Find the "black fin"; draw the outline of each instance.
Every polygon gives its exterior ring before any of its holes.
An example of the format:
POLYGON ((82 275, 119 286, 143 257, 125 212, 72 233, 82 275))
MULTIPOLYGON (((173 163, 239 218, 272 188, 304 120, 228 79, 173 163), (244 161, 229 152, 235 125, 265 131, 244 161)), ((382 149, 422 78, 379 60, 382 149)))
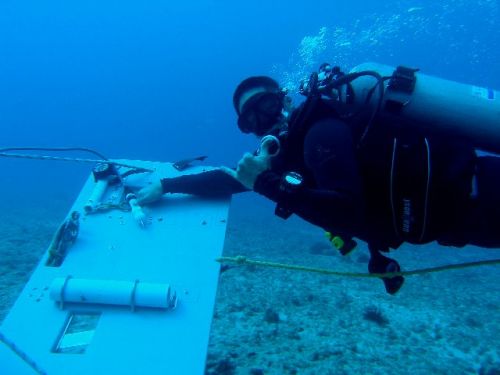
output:
POLYGON ((191 163, 195 161, 202 161, 206 159, 208 157, 206 156, 200 156, 192 158, 189 159, 185 159, 178 161, 173 164, 174 168, 178 170, 178 171, 182 171, 190 167, 191 167, 191 163))

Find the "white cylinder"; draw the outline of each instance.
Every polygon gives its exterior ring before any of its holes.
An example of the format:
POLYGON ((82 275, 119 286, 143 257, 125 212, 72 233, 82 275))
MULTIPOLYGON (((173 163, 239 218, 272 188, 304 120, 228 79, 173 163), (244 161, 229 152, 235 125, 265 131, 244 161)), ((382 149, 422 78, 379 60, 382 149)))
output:
POLYGON ((55 278, 50 289, 50 296, 54 301, 62 303, 76 303, 91 304, 114 305, 121 305, 135 307, 144 307, 170 309, 175 307, 176 303, 176 298, 175 293, 172 295, 169 284, 157 284, 132 281, 101 280, 81 279, 67 278, 55 278))
POLYGON ((142 208, 138 203, 136 198, 134 198, 129 200, 129 204, 131 208, 131 211, 135 221, 141 226, 143 227, 145 226, 147 222, 147 218, 142 208))
POLYGON ((105 179, 101 180, 98 180, 95 185, 91 195, 84 207, 85 212, 89 213, 93 211, 100 202, 108 186, 108 181, 105 179))

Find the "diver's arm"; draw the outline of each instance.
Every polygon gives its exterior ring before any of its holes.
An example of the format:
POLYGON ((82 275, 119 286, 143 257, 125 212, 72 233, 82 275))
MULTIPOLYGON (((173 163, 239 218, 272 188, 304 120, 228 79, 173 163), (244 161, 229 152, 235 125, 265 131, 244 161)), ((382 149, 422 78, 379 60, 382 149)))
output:
POLYGON ((274 173, 270 171, 266 171, 259 176, 254 187, 255 191, 279 204, 281 208, 297 215, 303 219, 326 230, 331 231, 332 229, 349 233, 357 232, 362 224, 359 213, 358 203, 352 196, 331 190, 305 188, 294 192, 287 192, 280 189, 282 176, 274 173))
POLYGON ((161 179, 162 193, 182 193, 208 197, 220 197, 248 191, 241 183, 221 170, 217 169, 197 174, 191 174, 170 178, 165 178, 161 179))
POLYGON ((247 191, 245 187, 231 176, 221 170, 212 170, 196 174, 192 174, 158 180, 142 188, 137 194, 137 200, 140 205, 150 204, 161 199, 164 194, 169 193, 180 193, 196 195, 209 198, 213 198, 226 197, 232 194, 247 191))

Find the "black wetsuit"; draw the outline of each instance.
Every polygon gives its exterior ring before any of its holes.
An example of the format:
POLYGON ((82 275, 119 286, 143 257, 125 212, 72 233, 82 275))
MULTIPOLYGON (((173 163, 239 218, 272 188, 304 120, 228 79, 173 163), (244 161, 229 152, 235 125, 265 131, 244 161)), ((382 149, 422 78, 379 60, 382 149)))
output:
MULTIPOLYGON (((461 141, 395 133, 376 123, 367 143, 358 149, 360 130, 340 120, 333 110, 320 100, 309 114, 297 124, 298 110, 291 116, 289 136, 282 139, 280 154, 273 158, 271 169, 258 176, 254 186, 255 191, 277 203, 280 211, 294 213, 311 223, 337 234, 357 237, 369 243, 374 250, 385 250, 398 247, 402 242, 425 243, 436 240, 445 245, 462 246, 468 243, 490 247, 500 247, 500 162, 498 158, 487 157, 477 158, 472 146, 461 141), (282 188, 281 180, 284 172, 299 172, 304 178, 304 187, 292 191, 282 188)), ((244 186, 219 169, 199 174, 162 179, 163 193, 185 193, 204 196, 221 196, 247 191, 244 186)))

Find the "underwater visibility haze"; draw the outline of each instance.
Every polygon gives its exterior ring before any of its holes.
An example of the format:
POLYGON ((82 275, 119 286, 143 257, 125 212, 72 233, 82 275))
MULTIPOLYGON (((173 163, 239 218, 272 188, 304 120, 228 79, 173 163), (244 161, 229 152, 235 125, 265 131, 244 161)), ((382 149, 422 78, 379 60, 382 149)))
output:
MULTIPOLYGON (((256 149, 259 139, 239 133, 232 103, 233 90, 246 76, 270 75, 296 95, 299 83, 325 61, 342 67, 345 72, 365 61, 419 68, 425 74, 487 88, 500 89, 500 4, 499 0, 395 1, 262 1, 243 2, 224 0, 176 1, 2 1, 0 5, 0 147, 88 147, 112 158, 171 162, 207 154, 206 164, 235 166, 244 152, 256 149)), ((498 266, 411 277, 397 296, 387 296, 378 281, 341 278, 288 271, 237 267, 221 274, 207 361, 207 373, 212 374, 468 374, 500 374, 500 287, 498 266)), ((0 278, 0 319, 4 318, 89 174, 92 165, 67 162, 0 158, 1 171, 0 278)), ((367 251, 363 244, 350 257, 340 257, 325 246, 322 231, 296 218, 284 222, 273 215, 274 206, 253 193, 233 197, 224 253, 344 271, 366 272, 367 251)), ((500 257, 498 250, 443 248, 433 244, 424 246, 404 246, 391 254, 410 269, 500 257)), ((85 153, 50 155, 88 157, 85 153)))

